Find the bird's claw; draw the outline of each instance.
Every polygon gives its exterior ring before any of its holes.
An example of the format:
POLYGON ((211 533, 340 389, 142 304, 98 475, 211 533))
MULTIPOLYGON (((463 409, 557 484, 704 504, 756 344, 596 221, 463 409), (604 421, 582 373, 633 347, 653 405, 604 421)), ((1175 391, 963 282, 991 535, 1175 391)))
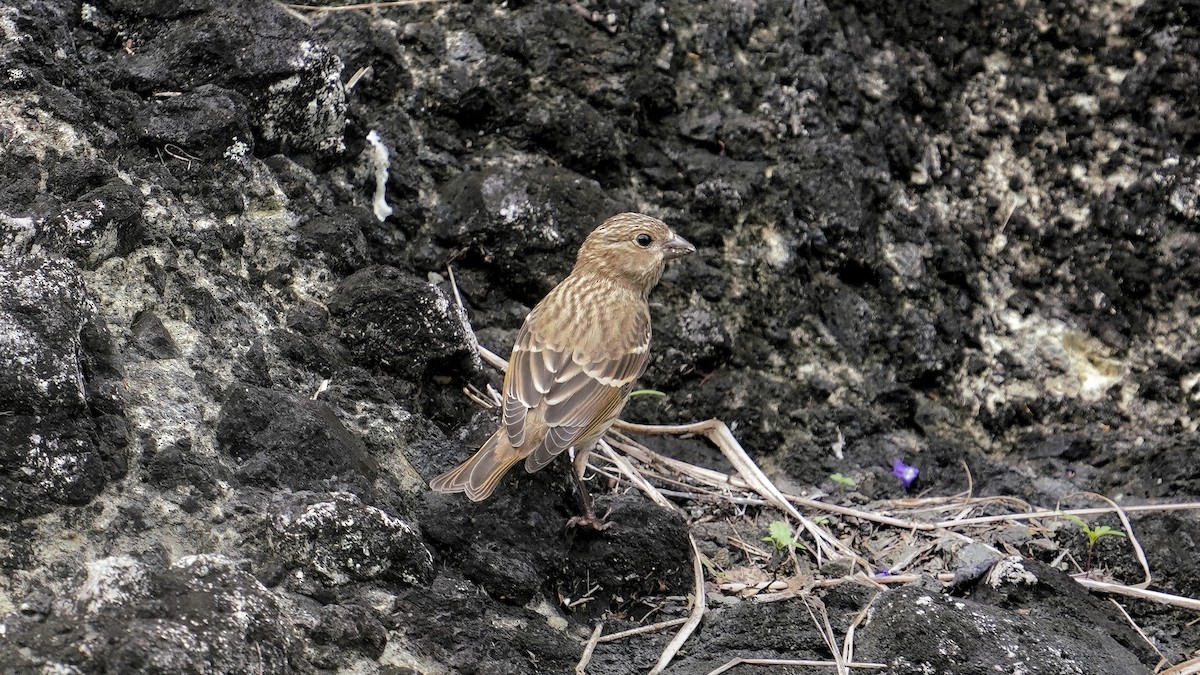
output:
POLYGON ((612 524, 592 515, 585 515, 583 516, 574 516, 567 521, 567 528, 572 529, 587 530, 595 532, 605 532, 612 524))

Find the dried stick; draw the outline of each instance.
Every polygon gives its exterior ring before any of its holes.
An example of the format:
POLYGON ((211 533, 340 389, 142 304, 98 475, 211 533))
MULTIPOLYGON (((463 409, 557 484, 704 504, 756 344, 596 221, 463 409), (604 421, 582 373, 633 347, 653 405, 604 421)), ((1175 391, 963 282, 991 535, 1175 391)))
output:
POLYGON ((1154 650, 1160 658, 1160 663, 1169 663, 1169 661, 1148 635, 1143 630, 1126 610, 1121 603, 1110 597, 1109 600, 1122 614, 1130 625, 1150 648, 1154 650))
MULTIPOLYGON (((1079 516, 1111 513, 1118 510, 1110 507, 1094 507, 1079 509, 1065 509, 1060 511, 1046 510, 1039 510, 1026 513, 985 516, 955 521, 951 520, 932 523, 935 528, 947 528, 974 525, 989 524, 1006 520, 1027 520, 1041 518, 1053 518, 1065 513, 1079 516)), ((1136 505, 1121 507, 1126 512, 1161 512, 1195 510, 1200 510, 1200 502, 1183 502, 1185 503, 1136 505)))
POLYGON ((662 507, 683 515, 682 509, 668 500, 661 492, 647 481, 629 462, 614 451, 607 441, 601 440, 598 447, 601 451, 618 469, 624 475, 656 504, 662 507))
POLYGON ((813 622, 834 659, 834 664, 838 675, 847 675, 848 672, 841 654, 837 647, 837 641, 823 601, 814 595, 807 595, 803 597, 805 606, 813 622))
POLYGON ((1088 588, 1104 592, 1143 599, 1167 605, 1200 611, 1200 600, 1165 593, 1111 582, 1105 582, 1079 576, 1074 576, 1075 581, 1088 588))
POLYGON ((866 618, 871 607, 882 594, 882 592, 875 594, 863 607, 855 616, 848 629, 844 639, 842 653, 842 661, 849 665, 853 663, 854 649, 854 637, 856 629, 866 618))
POLYGON ((711 419, 706 421, 681 425, 645 425, 618 420, 613 427, 626 431, 655 435, 667 434, 682 435, 691 433, 704 435, 715 445, 748 484, 774 506, 798 521, 812 537, 817 546, 818 563, 824 558, 848 558, 867 568, 867 563, 860 556, 800 513, 784 496, 743 449, 726 424, 718 419, 711 419))
POLYGON ((706 592, 704 586, 704 575, 700 552, 693 536, 689 532, 689 540, 692 550, 694 574, 694 598, 691 615, 687 619, 679 631, 664 650, 654 668, 650 670, 648 675, 658 675, 662 673, 700 623, 706 610, 706 592))
MULTIPOLYGON (((774 665, 808 667, 838 667, 837 663, 833 661, 805 660, 793 659, 752 659, 738 657, 711 671, 706 675, 720 675, 740 665, 764 665, 769 666, 774 665)), ((846 668, 857 669, 882 669, 887 668, 885 664, 865 662, 865 663, 852 662, 844 664, 846 668)))
POLYGON ((592 658, 595 649, 602 633, 603 627, 603 621, 595 626, 590 638, 583 651, 580 660, 574 669, 576 675, 584 675, 587 666, 592 658))
POLYGON ((688 617, 684 617, 639 627, 606 635, 600 638, 597 642, 604 643, 611 642, 629 637, 656 632, 685 623, 689 620, 688 617))
POLYGON ((1195 675, 1200 674, 1200 656, 1183 663, 1178 664, 1160 673, 1159 675, 1195 675))

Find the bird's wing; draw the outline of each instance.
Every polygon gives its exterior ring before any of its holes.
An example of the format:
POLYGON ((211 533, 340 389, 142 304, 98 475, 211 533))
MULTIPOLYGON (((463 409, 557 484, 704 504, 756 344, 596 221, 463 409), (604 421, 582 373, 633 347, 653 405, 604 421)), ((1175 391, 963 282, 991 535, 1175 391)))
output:
POLYGON ((502 424, 514 448, 525 448, 527 444, 537 445, 544 433, 544 425, 529 419, 529 412, 542 405, 542 401, 553 385, 555 376, 569 358, 564 352, 550 348, 529 328, 535 315, 531 314, 519 332, 511 354, 503 386, 502 424))
POLYGON ((521 367, 531 367, 530 373, 519 376, 514 387, 514 404, 518 401, 539 409, 544 435, 526 459, 526 469, 532 472, 541 468, 567 449, 582 442, 591 442, 611 424, 647 363, 650 327, 648 318, 637 322, 633 334, 615 351, 594 356, 551 349, 544 345, 535 350, 536 340, 532 340, 528 349, 522 349, 521 367), (528 393, 528 398, 522 399, 522 393, 528 393))

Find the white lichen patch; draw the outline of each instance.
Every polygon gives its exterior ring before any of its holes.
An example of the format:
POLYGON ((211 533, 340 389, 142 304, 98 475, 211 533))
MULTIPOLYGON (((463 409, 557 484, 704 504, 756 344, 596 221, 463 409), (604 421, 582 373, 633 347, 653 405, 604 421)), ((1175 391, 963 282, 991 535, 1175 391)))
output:
POLYGON ((194 454, 206 456, 215 456, 215 440, 205 431, 216 418, 221 405, 209 397, 198 383, 196 373, 183 358, 148 360, 126 363, 126 382, 128 389, 127 414, 132 428, 161 448, 184 442, 194 454))
POLYGON ((524 607, 542 616, 546 619, 548 625, 555 630, 564 632, 568 631, 570 625, 568 621, 557 608, 544 597, 538 596, 532 600, 524 607))
MULTIPOLYGON (((90 142, 79 134, 73 126, 54 117, 44 109, 39 97, 27 93, 0 90, 0 126, 6 129, 8 140, 3 149, 7 155, 33 157, 38 163, 38 186, 40 191, 46 190, 47 175, 41 167, 46 161, 47 152, 58 153, 60 161, 71 157, 94 158, 98 155, 90 142)), ((0 32, 4 32, 5 16, 0 13, 0 32)), ((7 41, 0 37, 0 50, 7 41)))
POLYGON ((250 155, 250 150, 249 145, 235 136, 232 140, 231 144, 225 151, 223 155, 226 159, 236 164, 243 164, 250 155))
POLYGON ((265 112, 259 121, 259 127, 264 139, 283 142, 299 147, 310 148, 319 152, 338 153, 346 150, 344 141, 346 101, 344 88, 341 81, 342 61, 315 43, 303 42, 290 63, 299 72, 269 85, 265 112))
POLYGON ((417 584, 420 580, 410 570, 414 567, 432 569, 432 555, 420 542, 418 534, 409 524, 375 507, 363 505, 354 494, 335 491, 330 500, 307 505, 294 519, 287 511, 275 516, 275 529, 282 533, 296 561, 336 584, 344 584, 354 580, 375 578, 387 572, 396 573, 408 584, 417 584), (406 568, 395 569, 395 555, 400 551, 419 554, 423 559, 405 561, 406 568))
POLYGON ((364 662, 364 669, 356 672, 352 671, 345 675, 375 675, 381 672, 380 667, 386 668, 388 672, 413 672, 426 673, 430 675, 451 675, 452 671, 444 665, 434 661, 425 656, 408 644, 407 640, 402 639, 398 636, 389 637, 383 653, 376 661, 364 662))
POLYGON ((763 245, 763 260, 769 265, 778 269, 785 267, 791 260, 792 256, 786 239, 779 231, 771 226, 763 228, 761 233, 763 245))
POLYGON ((83 611, 93 615, 108 606, 119 606, 146 595, 149 591, 149 581, 144 566, 130 556, 113 556, 86 563, 86 580, 77 590, 75 597, 83 611))

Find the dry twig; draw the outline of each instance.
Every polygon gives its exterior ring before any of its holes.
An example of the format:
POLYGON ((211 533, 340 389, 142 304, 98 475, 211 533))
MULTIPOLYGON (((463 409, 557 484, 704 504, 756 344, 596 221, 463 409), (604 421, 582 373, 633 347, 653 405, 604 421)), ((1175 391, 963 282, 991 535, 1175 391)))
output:
MULTIPOLYGON (((706 675, 720 675, 740 665, 773 665, 807 667, 838 667, 838 663, 833 661, 806 660, 792 659, 758 659, 736 658, 711 671, 706 675)), ((876 670, 885 668, 886 664, 874 663, 864 663, 852 662, 843 664, 846 668, 857 669, 869 669, 876 670)))
POLYGON ((680 625, 688 621, 688 616, 626 630, 603 636, 597 642, 604 643, 615 641, 629 637, 657 632, 669 628, 680 625))
POLYGON ((694 597, 691 614, 676 635, 664 650, 654 668, 649 671, 649 675, 659 675, 668 665, 700 623, 706 610, 706 592, 704 586, 704 576, 700 552, 693 536, 689 532, 689 541, 692 549, 694 572, 694 597))
POLYGON ((575 667, 575 671, 576 675, 584 675, 587 665, 589 664, 601 636, 604 624, 601 622, 596 625, 581 655, 580 661, 575 667))

